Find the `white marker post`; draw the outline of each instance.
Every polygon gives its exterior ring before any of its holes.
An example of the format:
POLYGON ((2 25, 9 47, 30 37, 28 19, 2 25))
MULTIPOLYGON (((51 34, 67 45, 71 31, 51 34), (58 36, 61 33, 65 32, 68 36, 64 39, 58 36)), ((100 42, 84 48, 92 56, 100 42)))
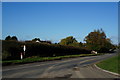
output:
POLYGON ((23 47, 24 55, 25 55, 26 48, 25 44, 23 47))
POLYGON ((22 52, 20 56, 21 58, 22 60, 23 58, 22 52))

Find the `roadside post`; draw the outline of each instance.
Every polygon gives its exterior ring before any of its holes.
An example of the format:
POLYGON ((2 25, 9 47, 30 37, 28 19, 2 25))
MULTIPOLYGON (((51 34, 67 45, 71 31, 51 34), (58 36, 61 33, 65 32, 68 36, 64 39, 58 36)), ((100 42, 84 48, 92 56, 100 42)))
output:
POLYGON ((25 57, 26 46, 24 44, 23 48, 24 54, 25 57))
POLYGON ((22 60, 23 58, 23 56, 21 52, 20 56, 22 60))
POLYGON ((21 47, 23 47, 23 50, 20 54, 20 58, 23 59, 24 58, 26 49, 26 45, 22 45, 21 47))

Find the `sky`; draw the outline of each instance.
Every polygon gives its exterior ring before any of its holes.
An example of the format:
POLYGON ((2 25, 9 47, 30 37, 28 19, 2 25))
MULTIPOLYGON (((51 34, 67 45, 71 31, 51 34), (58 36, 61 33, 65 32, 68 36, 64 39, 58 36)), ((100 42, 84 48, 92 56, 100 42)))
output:
POLYGON ((53 43, 58 42, 62 39, 68 37, 68 36, 72 36, 76 38, 78 42, 84 42, 84 39, 88 34, 96 29, 100 29, 102 28, 105 32, 107 36, 107 38, 110 38, 114 44, 117 44, 118 40, 118 3, 116 2, 3 2, 2 5, 2 39, 6 39, 4 38, 9 35, 12 36, 17 36, 19 40, 23 41, 26 40, 30 40, 34 38, 39 38, 42 40, 51 40, 53 43))

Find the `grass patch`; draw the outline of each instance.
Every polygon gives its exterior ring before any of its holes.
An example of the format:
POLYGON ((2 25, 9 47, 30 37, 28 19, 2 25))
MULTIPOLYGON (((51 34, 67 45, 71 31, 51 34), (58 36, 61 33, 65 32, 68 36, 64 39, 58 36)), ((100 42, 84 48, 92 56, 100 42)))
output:
POLYGON ((41 57, 35 56, 27 58, 25 58, 21 60, 12 60, 6 61, 2 61, 3 66, 6 65, 15 64, 19 64, 30 63, 34 62, 47 61, 54 60, 58 60, 66 58, 80 57, 87 56, 92 56, 101 55, 99 54, 80 54, 78 55, 67 55, 63 56, 49 57, 41 57))
POLYGON ((120 64, 119 65, 120 58, 120 54, 118 55, 113 57, 106 60, 100 62, 96 64, 97 66, 103 69, 113 72, 120 74, 120 68, 119 70, 120 64))

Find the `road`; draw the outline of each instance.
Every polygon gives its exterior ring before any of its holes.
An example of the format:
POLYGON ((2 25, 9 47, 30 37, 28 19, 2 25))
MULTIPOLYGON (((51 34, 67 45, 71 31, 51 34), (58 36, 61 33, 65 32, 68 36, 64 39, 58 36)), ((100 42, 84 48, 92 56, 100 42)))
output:
POLYGON ((33 63, 18 65, 5 66, 1 69, 3 70, 2 73, 2 78, 117 78, 119 77, 102 71, 96 68, 93 64, 95 64, 97 62, 105 59, 116 55, 115 53, 110 53, 112 54, 109 54, 97 56, 82 57, 74 58, 65 59, 52 61, 41 62, 33 63))

